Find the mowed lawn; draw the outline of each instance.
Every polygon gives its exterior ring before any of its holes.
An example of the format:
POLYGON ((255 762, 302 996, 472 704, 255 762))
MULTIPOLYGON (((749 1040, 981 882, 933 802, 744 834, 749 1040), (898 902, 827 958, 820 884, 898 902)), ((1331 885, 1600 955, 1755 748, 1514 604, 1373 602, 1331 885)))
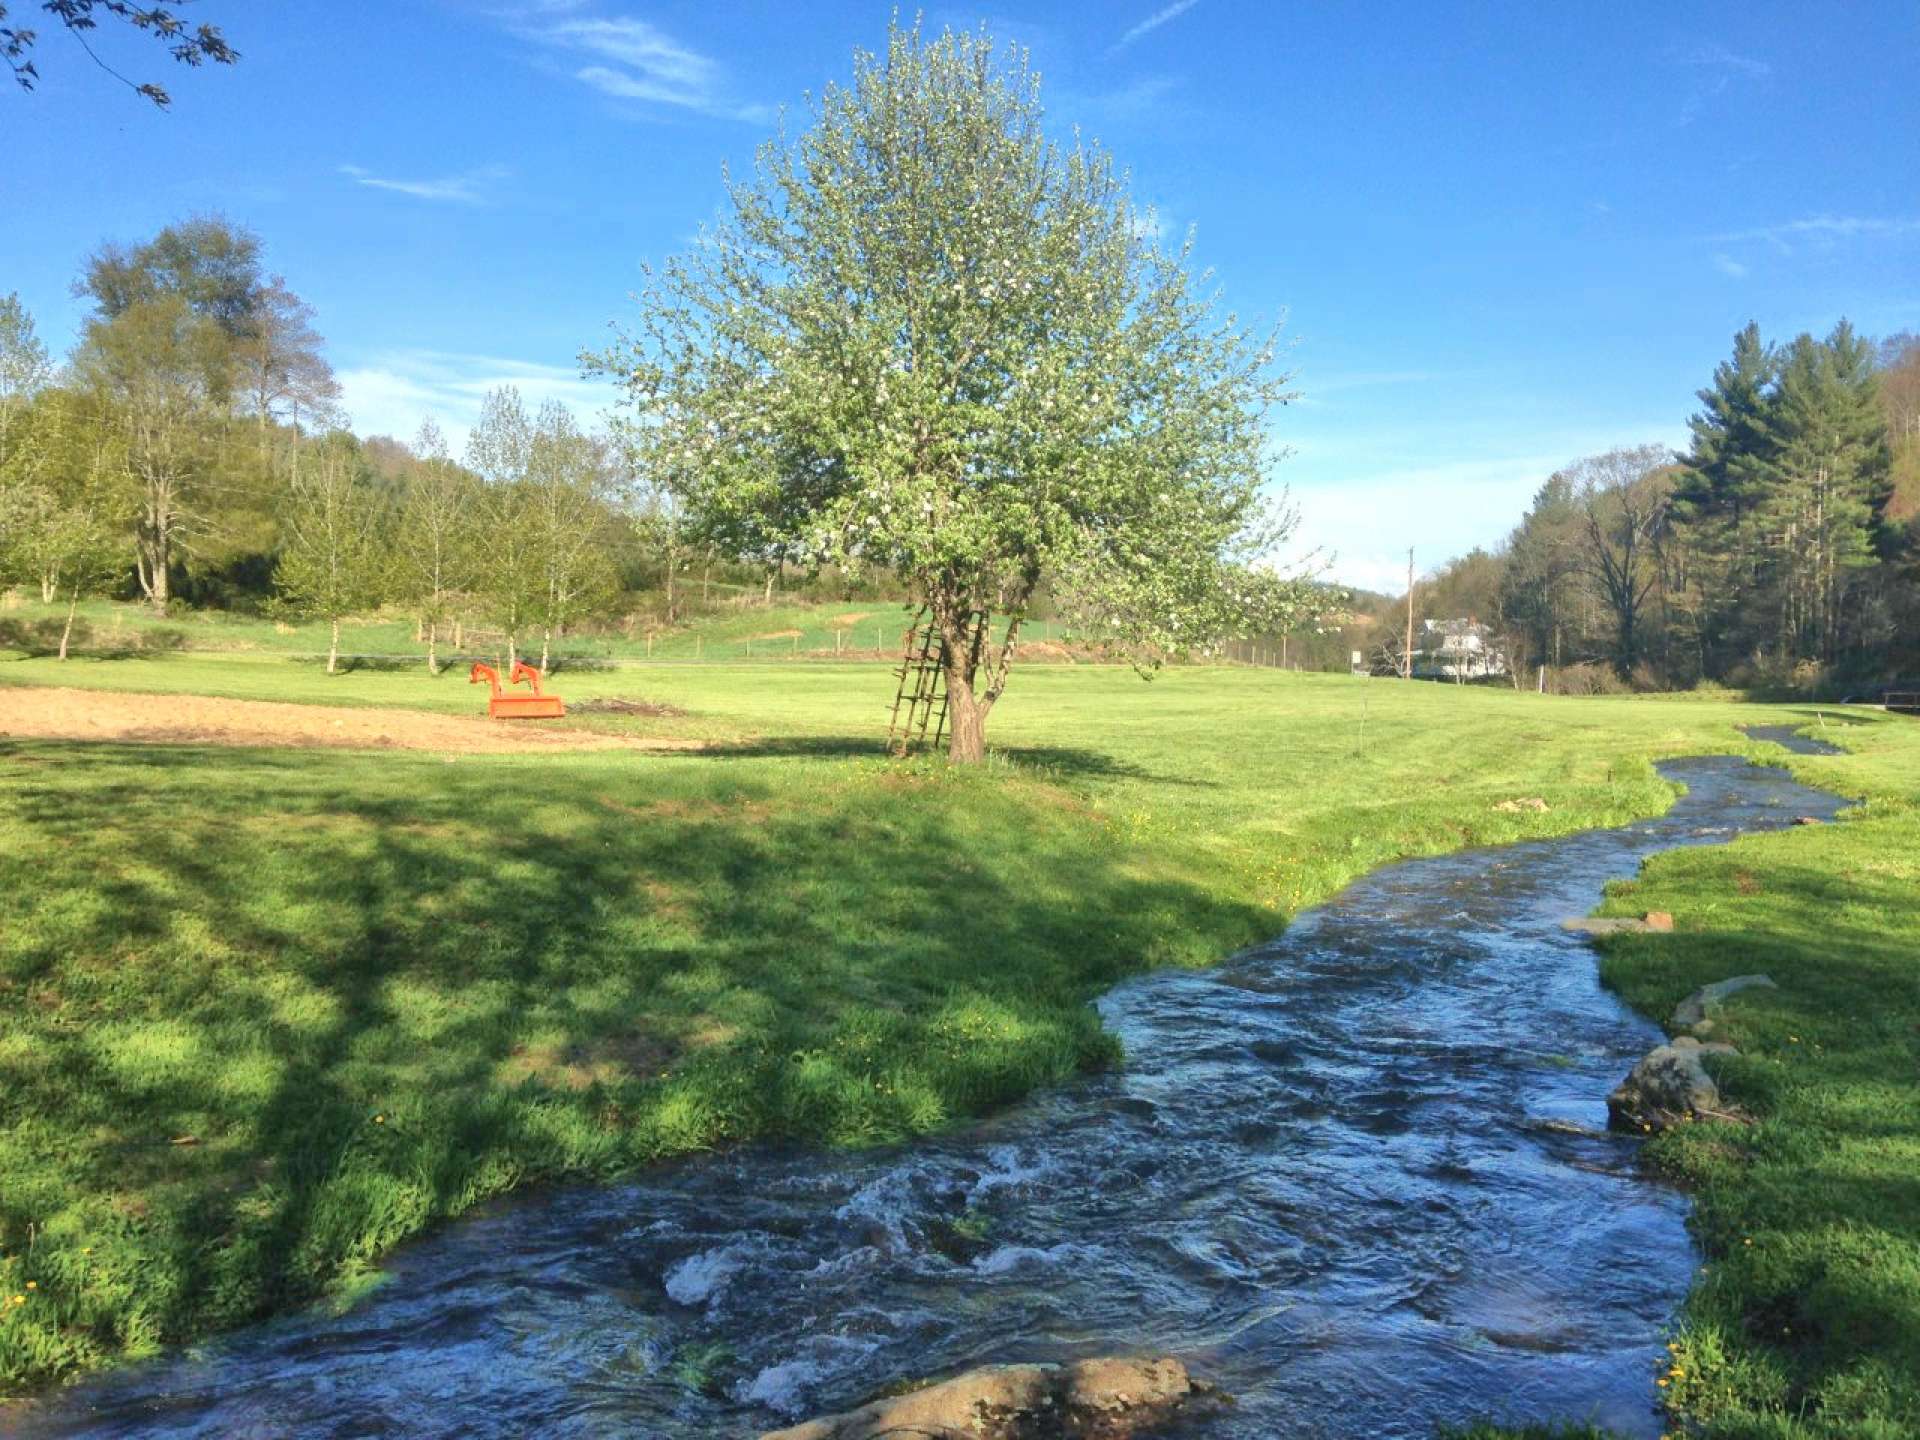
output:
MULTIPOLYGON (((561 693, 666 700, 686 717, 578 721, 711 739, 707 753, 500 757, 0 741, 0 882, 10 900, 0 955, 0 1384, 13 1392, 362 1283, 394 1243, 515 1184, 611 1174, 656 1159, 763 1135, 840 1146, 908 1137, 1115 1057, 1086 1002, 1117 978, 1151 964, 1204 964, 1271 932, 1360 872, 1399 856, 1616 822, 1669 803, 1652 759, 1711 751, 1785 757, 1743 740, 1739 724, 1819 723, 1813 711, 1697 699, 1581 699, 1238 669, 1173 670, 1146 684, 1122 668, 1056 665, 1020 671, 989 732, 997 758, 977 774, 878 756, 892 684, 883 665, 652 666, 560 678, 561 693), (1538 795, 1545 813, 1495 807, 1538 795)), ((1624 905, 1673 909, 1682 934, 1608 957, 1627 995, 1658 1010, 1700 979, 1765 967, 1805 1047, 1731 1066, 1729 1090, 1764 1122, 1716 1141, 1705 1126, 1654 1151, 1702 1179, 1709 1278, 1689 1314, 1687 1382, 1716 1365, 1759 1413, 1812 1418, 1741 1430, 1743 1400, 1697 1405, 1729 1434, 1869 1434, 1820 1419, 1850 1382, 1859 1415, 1911 1405, 1920 1197, 1891 1168, 1915 1139, 1920 910, 1913 898, 1920 722, 1825 711, 1856 757, 1792 762, 1806 777, 1873 800, 1855 819, 1659 862, 1624 905), (1877 1257, 1832 1282, 1907 1330, 1776 1334, 1740 1319, 1744 1294, 1720 1257, 1749 1217, 1761 1189, 1792 1199, 1768 1224, 1877 1257), (1863 1149, 1825 1184, 1829 1128, 1852 1125, 1863 1149)), ((184 655, 105 661, 0 661, 0 706, 46 684, 477 711, 480 692, 417 672, 336 676, 270 657, 184 655)))

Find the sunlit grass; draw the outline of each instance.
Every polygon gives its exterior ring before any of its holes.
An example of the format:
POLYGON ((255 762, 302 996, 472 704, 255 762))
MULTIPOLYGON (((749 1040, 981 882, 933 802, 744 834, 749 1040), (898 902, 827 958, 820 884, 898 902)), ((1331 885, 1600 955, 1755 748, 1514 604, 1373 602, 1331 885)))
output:
POLYGON ((1660 1390, 1677 1417, 1713 1436, 1886 1437, 1920 1435, 1920 807, 1919 724, 1894 720, 1842 730, 1854 755, 1795 762, 1804 778, 1867 801, 1840 824, 1750 838, 1728 847, 1674 852, 1654 859, 1621 908, 1672 910, 1680 933, 1666 938, 1622 936, 1611 942, 1602 973, 1630 1001, 1661 1017, 1695 986, 1736 973, 1766 972, 1780 989, 1744 993, 1716 1023, 1742 1054, 1719 1067, 1724 1092, 1755 1124, 1688 1126, 1654 1142, 1650 1157, 1687 1181, 1695 1195, 1694 1226, 1708 1261, 1679 1326, 1660 1390))
MULTIPOLYGON (((700 756, 473 757, 0 742, 0 879, 11 906, 0 955, 0 1384, 17 1390, 327 1294, 351 1296, 396 1242, 491 1195, 534 1181, 595 1176, 755 1136, 857 1146, 927 1132, 1114 1057, 1087 1001, 1119 977, 1151 965, 1209 963, 1388 859, 1615 822, 1666 806, 1652 758, 1711 751, 1761 754, 1734 727, 1812 715, 1718 701, 1590 700, 1230 669, 1170 671, 1147 686, 1122 668, 1058 666, 1021 671, 990 732, 998 758, 980 774, 878 758, 890 681, 878 665, 664 665, 565 677, 565 693, 639 695, 684 707, 684 719, 619 721, 641 733, 689 732, 723 743, 700 756), (1495 807, 1538 795, 1546 812, 1495 807)), ((1852 954, 1857 895, 1887 939, 1886 974, 1917 948, 1908 871, 1920 727, 1877 719, 1858 729, 1863 759, 1804 762, 1809 777, 1880 797, 1865 819, 1762 841, 1822 883, 1783 887, 1738 930, 1852 954)), ((334 678, 274 656, 183 656, 115 661, 0 661, 0 706, 28 682, 461 711, 480 708, 461 677, 365 672, 334 678)), ((1848 1103, 1911 1140, 1912 1063, 1876 1070, 1891 1100, 1857 1089, 1848 1103)), ((1782 1190, 1829 1152, 1815 1103, 1783 1132, 1782 1190)), ((1747 968, 1744 952, 1716 951, 1647 983, 1656 1006, 1704 978, 1747 968)), ((1875 1030, 1833 1019, 1820 1042, 1831 1052, 1875 1030)), ((1916 1209, 1893 1176, 1883 1188, 1910 1238, 1916 1209)), ((1688 930, 1703 897, 1667 900, 1688 930)), ((1674 858, 1676 881, 1719 851, 1674 858)))

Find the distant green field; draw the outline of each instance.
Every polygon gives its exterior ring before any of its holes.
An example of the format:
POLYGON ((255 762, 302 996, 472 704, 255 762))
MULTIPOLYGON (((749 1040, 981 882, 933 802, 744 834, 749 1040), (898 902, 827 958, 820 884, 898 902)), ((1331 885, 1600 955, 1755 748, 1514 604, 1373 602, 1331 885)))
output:
MULTIPOLYGON (((1652 760, 1706 751, 1786 758, 1737 732, 1750 723, 1826 723, 1859 757, 1791 761, 1807 778, 1871 799, 1855 819, 1657 862, 1625 907, 1662 903, 1680 918, 1676 963, 1614 951, 1609 973, 1654 1014, 1708 971, 1800 968, 1796 1090, 1743 1063, 1727 1080, 1739 1101, 1780 1119, 1729 1140, 1722 1170, 1706 1127, 1654 1149, 1701 1180, 1711 1279, 1687 1314, 1685 1379, 1716 1377, 1686 1411, 1719 1435, 1884 1435, 1910 1404, 1920 1199, 1910 1181, 1916 1093, 1920 724, 1868 712, 1743 705, 1725 697, 1580 699, 1237 668, 1171 669, 1149 683, 1118 666, 1054 665, 1017 669, 980 773, 879 758, 892 682, 882 666, 657 663, 557 678, 566 696, 631 695, 683 706, 684 718, 564 721, 721 741, 708 752, 482 757, 0 741, 0 880, 12 906, 0 953, 0 1301, 0 1384, 20 1390, 362 1283, 393 1244, 489 1195, 536 1180, 593 1176, 756 1135, 852 1146, 919 1134, 1114 1056, 1085 1001, 1145 965, 1210 963, 1386 860, 1656 814, 1672 799, 1652 760), (1738 1226, 1762 1222, 1802 1259, 1767 1278, 1830 1276, 1822 1337, 1757 1333, 1742 1319, 1747 1271, 1720 1261, 1738 1226), (1863 1233, 1888 1263, 1848 1271, 1837 1258, 1863 1233), (1855 1428, 1791 1418, 1812 1394, 1855 1428), (1494 807, 1542 796, 1545 814, 1494 807)), ((462 675, 367 671, 332 677, 281 656, 236 653, 59 662, 0 658, 0 707, 16 685, 50 684, 477 712, 462 675)))
MULTIPOLYGON (((631 661, 649 659, 721 661, 834 657, 895 660, 913 612, 897 600, 761 604, 757 593, 742 592, 682 624, 653 631, 602 624, 555 640, 554 655, 582 660, 631 661)), ((328 649, 327 627, 314 621, 282 621, 215 610, 179 610, 162 617, 143 606, 91 600, 79 606, 75 645, 80 654, 164 653, 170 651, 320 656, 328 649)), ((397 657, 424 663, 428 651, 409 615, 385 614, 343 621, 340 646, 346 656, 397 657)), ((49 649, 56 645, 66 614, 65 605, 44 605, 15 592, 8 608, 0 609, 0 652, 24 639, 49 649)), ((464 633, 462 652, 488 657, 504 650, 504 636, 480 623, 464 633)), ((1029 641, 1060 641, 1068 638, 1058 621, 1034 621, 1024 633, 1029 641)), ((536 630, 520 638, 523 657, 538 656, 541 636, 536 630)), ((442 628, 439 649, 443 656, 453 651, 450 630, 442 628)))

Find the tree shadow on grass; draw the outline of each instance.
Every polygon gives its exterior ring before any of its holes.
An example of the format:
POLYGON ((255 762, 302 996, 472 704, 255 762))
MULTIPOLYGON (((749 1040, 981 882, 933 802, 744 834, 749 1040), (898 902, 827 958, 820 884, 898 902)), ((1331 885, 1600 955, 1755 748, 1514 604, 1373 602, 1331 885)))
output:
POLYGON ((0 944, 0 989, 35 1001, 0 1007, 0 1088, 19 1102, 0 1123, 0 1171, 37 1177, 0 1195, 0 1249, 34 1229, 49 1283, 85 1244, 139 1284, 67 1286, 58 1328, 0 1334, 0 1389, 34 1384, 112 1356, 142 1334, 175 1340, 236 1324, 350 1281, 403 1239, 518 1183, 598 1175, 751 1137, 842 1146, 896 1140, 983 1110, 1113 1056, 1088 1000, 1123 976, 1155 962, 1223 954, 1271 930, 1267 913, 1179 879, 1141 879, 1100 829, 993 787, 940 787, 903 802, 884 767, 843 769, 828 786, 698 763, 643 773, 584 764, 543 768, 535 786, 498 767, 448 767, 435 756, 356 757, 196 746, 0 745, 0 777, 14 798, 0 864, 16 922, 0 944))
MULTIPOLYGON (((1045 777, 1067 780, 1088 778, 1136 780, 1190 788, 1218 788, 1216 782, 1155 772, 1102 751, 1080 747, 1043 745, 1035 746, 991 746, 988 758, 1010 763, 1045 777)), ((734 742, 716 742, 695 753, 700 757, 720 759, 798 758, 835 759, 883 759, 889 755, 885 740, 870 735, 765 736, 734 742)), ((930 752, 924 747, 916 747, 912 758, 940 760, 945 752, 930 752)))

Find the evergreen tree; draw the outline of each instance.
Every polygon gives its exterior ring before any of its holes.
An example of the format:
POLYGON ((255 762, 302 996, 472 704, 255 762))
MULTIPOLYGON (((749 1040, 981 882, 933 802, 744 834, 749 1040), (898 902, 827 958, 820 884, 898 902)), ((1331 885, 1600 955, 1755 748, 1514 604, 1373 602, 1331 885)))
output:
POLYGON ((1537 491, 1532 506, 1510 536, 1505 549, 1506 566, 1501 583, 1500 607, 1517 634, 1524 638, 1524 654, 1559 669, 1568 657, 1570 639, 1574 659, 1581 656, 1581 639, 1573 626, 1575 593, 1579 585, 1579 513, 1574 484, 1565 472, 1552 475, 1537 491))
POLYGON ((1782 657, 1835 660, 1847 638, 1848 592, 1853 576, 1875 562, 1875 543, 1890 490, 1891 455, 1872 348, 1843 319, 1823 342, 1803 333, 1787 348, 1764 414, 1765 482, 1758 515, 1777 579, 1773 601, 1782 657))
POLYGON ((1757 513, 1768 485, 1771 436, 1766 418, 1779 361, 1751 322, 1735 336, 1732 356, 1716 368, 1711 386, 1698 392, 1703 409, 1689 418, 1692 443, 1674 499, 1674 513, 1701 576, 1706 600, 1698 619, 1704 666, 1725 665, 1743 653, 1753 641, 1751 606, 1763 582, 1757 513))

